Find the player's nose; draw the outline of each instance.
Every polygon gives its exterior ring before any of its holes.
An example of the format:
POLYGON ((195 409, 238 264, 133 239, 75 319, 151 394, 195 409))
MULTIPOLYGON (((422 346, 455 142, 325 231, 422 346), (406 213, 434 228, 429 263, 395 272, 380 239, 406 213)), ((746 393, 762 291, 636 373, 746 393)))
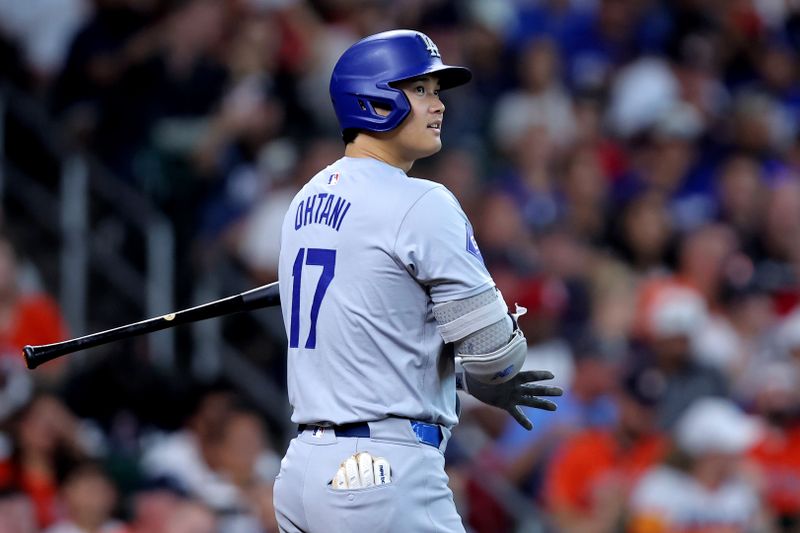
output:
POLYGON ((441 114, 443 113, 445 109, 445 105, 444 104, 440 99, 436 98, 432 104, 429 110, 433 113, 441 114))

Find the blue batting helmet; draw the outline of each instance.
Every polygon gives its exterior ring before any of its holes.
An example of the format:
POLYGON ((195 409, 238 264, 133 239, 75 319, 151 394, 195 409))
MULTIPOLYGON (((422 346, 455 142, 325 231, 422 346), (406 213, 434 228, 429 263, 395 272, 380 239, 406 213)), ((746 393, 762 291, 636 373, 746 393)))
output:
POLYGON ((335 65, 330 82, 330 94, 341 130, 356 129, 380 132, 390 131, 399 125, 410 112, 410 103, 402 91, 391 86, 392 83, 428 74, 436 74, 442 91, 466 83, 471 79, 471 73, 467 68, 443 64, 438 48, 428 36, 420 32, 409 30, 394 30, 376 34, 362 39, 346 50, 335 65), (374 103, 390 110, 387 116, 379 115, 374 108, 374 103))

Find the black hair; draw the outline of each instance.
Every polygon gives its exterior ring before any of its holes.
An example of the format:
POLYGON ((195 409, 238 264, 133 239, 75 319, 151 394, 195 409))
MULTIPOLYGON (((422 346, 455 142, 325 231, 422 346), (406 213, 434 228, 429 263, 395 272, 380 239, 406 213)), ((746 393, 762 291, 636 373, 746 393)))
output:
POLYGON ((359 132, 359 130, 355 128, 348 128, 343 131, 342 136, 343 141, 345 145, 352 143, 355 139, 359 132))

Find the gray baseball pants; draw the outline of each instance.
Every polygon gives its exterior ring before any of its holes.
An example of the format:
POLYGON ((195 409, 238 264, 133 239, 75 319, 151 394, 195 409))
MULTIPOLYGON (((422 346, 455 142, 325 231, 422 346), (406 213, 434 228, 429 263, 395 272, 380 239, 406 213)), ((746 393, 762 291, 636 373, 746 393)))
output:
POLYGON ((281 533, 464 533, 464 528, 457 513, 444 468, 444 450, 450 433, 446 429, 442 444, 439 449, 418 441, 407 419, 388 418, 377 422, 370 422, 370 438, 337 437, 332 429, 318 430, 306 429, 291 441, 274 486, 274 504, 281 533), (329 483, 342 462, 350 456, 363 451, 388 460, 391 468, 391 483, 362 489, 335 490, 329 483))

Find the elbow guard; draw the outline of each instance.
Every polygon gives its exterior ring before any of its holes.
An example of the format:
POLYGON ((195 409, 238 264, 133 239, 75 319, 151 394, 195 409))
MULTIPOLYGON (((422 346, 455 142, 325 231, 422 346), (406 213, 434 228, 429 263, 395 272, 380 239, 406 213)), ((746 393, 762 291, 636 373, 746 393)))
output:
POLYGON ((527 345, 525 337, 517 325, 517 319, 527 311, 518 305, 515 313, 509 313, 500 293, 494 289, 490 290, 470 298, 435 305, 433 309, 434 316, 439 324, 439 330, 445 342, 454 342, 457 360, 466 371, 477 380, 489 384, 497 384, 510 380, 520 371, 527 354, 527 345))
POLYGON ((508 343, 493 352, 485 354, 458 354, 461 365, 465 371, 482 383, 491 384, 499 384, 510 380, 521 370, 527 355, 527 342, 522 332, 517 327, 508 343))

